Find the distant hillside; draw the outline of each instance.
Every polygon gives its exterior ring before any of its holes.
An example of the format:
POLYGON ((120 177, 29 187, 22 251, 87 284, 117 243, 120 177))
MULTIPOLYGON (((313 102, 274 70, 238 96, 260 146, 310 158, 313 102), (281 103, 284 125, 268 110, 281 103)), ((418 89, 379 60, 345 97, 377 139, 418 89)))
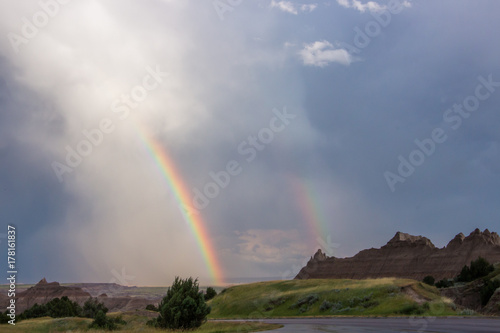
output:
POLYGON ((480 256, 492 263, 500 262, 500 237, 496 232, 482 231, 475 229, 467 238, 461 232, 443 248, 436 248, 428 238, 421 236, 413 236, 405 233, 399 232, 384 246, 379 249, 373 249, 364 250, 352 257, 344 258, 328 257, 319 249, 306 265, 300 271, 294 279, 311 279, 338 278, 358 279, 388 277, 407 278, 421 280, 427 275, 431 275, 437 280, 455 277, 463 267, 480 256))

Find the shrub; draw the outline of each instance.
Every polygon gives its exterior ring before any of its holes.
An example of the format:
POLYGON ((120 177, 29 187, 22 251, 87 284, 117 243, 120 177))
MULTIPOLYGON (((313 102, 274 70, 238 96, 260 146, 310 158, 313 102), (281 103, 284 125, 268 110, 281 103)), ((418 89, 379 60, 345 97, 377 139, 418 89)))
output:
POLYGON ((176 277, 173 284, 167 291, 167 293, 159 305, 159 315, 156 321, 156 327, 174 329, 190 329, 198 327, 206 320, 206 316, 210 313, 210 307, 206 306, 204 295, 199 289, 198 280, 193 280, 191 277, 185 280, 176 277))
POLYGON ((428 275, 423 278, 423 282, 429 285, 433 286, 435 282, 435 278, 432 276, 428 275))
POLYGON ((264 306, 264 311, 270 311, 274 309, 276 307, 285 303, 287 299, 284 297, 277 297, 279 298, 270 299, 264 306))
POLYGON ((354 308, 355 307, 359 304, 363 302, 363 301, 364 300, 359 297, 354 297, 352 298, 351 298, 347 301, 349 306, 354 308))
POLYGON ((498 280, 487 280, 480 290, 480 295, 482 306, 485 306, 489 301, 492 296, 495 292, 497 288, 500 288, 500 281, 498 280))
POLYGON ((310 294, 300 299, 295 303, 290 307, 292 308, 298 308, 304 305, 312 305, 319 300, 319 298, 317 294, 310 294))
POLYGON ((353 310, 348 306, 346 307, 341 307, 337 309, 334 310, 334 308, 332 308, 332 312, 333 311, 337 313, 341 313, 346 312, 353 310))
POLYGON ((108 310, 104 305, 103 303, 99 303, 97 298, 89 298, 84 304, 82 313, 84 317, 89 318, 95 318, 98 312, 101 311, 105 314, 109 311, 108 310))
POLYGON ((452 287, 454 285, 453 281, 445 279, 439 280, 441 281, 436 282, 435 286, 438 288, 445 288, 452 287))
POLYGON ((89 325, 89 328, 94 329, 99 329, 112 330, 117 329, 117 325, 114 322, 114 321, 107 317, 105 313, 104 312, 100 310, 95 316, 95 318, 93 322, 89 325))
POLYGON ((408 315, 420 315, 424 313, 425 312, 424 308, 421 308, 418 304, 414 303, 413 304, 409 304, 402 307, 398 312, 398 313, 408 315))
POLYGON ((332 308, 333 305, 334 304, 326 300, 324 300, 322 304, 320 306, 319 310, 321 311, 325 311, 332 308))
POLYGON ((148 304, 146 307, 146 311, 147 310, 158 312, 159 310, 156 306, 152 304, 148 304))
POLYGON ((217 293, 213 287, 208 287, 205 294, 205 300, 207 301, 213 298, 217 295, 217 293))
POLYGON ((379 302, 375 301, 368 301, 361 304, 364 307, 362 308, 367 308, 374 307, 379 305, 379 302))
POLYGON ((11 320, 9 316, 8 315, 8 310, 6 310, 6 311, 2 313, 0 311, 0 324, 7 324, 9 320, 11 320))
POLYGON ((465 315, 469 316, 471 315, 475 315, 476 313, 475 311, 471 309, 466 308, 464 309, 457 314, 461 315, 465 315))
POLYGON ((333 303, 332 306, 331 311, 334 312, 339 311, 344 308, 343 304, 340 302, 336 302, 338 303, 333 303))

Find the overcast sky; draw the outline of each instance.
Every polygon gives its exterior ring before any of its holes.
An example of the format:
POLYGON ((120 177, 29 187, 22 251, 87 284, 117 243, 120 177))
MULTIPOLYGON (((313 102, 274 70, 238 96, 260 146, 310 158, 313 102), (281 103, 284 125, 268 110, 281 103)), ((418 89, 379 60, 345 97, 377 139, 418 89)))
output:
POLYGON ((223 0, 77 1, 49 0, 16 2, 1 0, 0 23, 0 228, 1 251, 6 251, 7 224, 17 226, 19 281, 35 282, 43 278, 63 282, 111 282, 144 285, 169 285, 175 275, 199 277, 204 284, 211 280, 192 231, 185 222, 173 194, 143 142, 144 134, 160 143, 176 166, 192 197, 213 181, 210 174, 225 170, 229 161, 236 161, 240 169, 214 197, 191 203, 205 223, 225 278, 246 277, 291 277, 319 247, 338 257, 351 256, 362 249, 382 246, 398 231, 425 236, 442 247, 459 232, 470 233, 475 227, 497 231, 500 218, 500 55, 498 1, 407 1, 325 0, 319 1, 223 0), (82 143, 95 128, 101 131, 90 148, 82 143), (86 156, 68 158, 68 149, 86 152, 86 156), (317 228, 307 218, 307 207, 315 212, 317 228), (305 188, 314 207, 305 203, 305 188))

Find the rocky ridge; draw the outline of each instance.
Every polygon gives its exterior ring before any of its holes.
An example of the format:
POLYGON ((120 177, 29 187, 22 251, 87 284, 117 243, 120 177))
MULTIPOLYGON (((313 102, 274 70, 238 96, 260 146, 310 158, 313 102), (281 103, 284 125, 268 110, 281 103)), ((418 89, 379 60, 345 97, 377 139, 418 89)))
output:
POLYGON ((437 280, 456 277, 464 265, 468 265, 480 256, 493 263, 500 262, 500 236, 495 232, 491 232, 487 229, 482 232, 476 228, 469 236, 459 233, 443 248, 437 248, 427 237, 410 235, 406 233, 399 232, 385 245, 378 249, 369 249, 361 251, 353 257, 344 258, 328 257, 319 249, 294 279, 323 278, 335 278, 358 279, 388 277, 408 278, 421 280, 429 274, 437 280))

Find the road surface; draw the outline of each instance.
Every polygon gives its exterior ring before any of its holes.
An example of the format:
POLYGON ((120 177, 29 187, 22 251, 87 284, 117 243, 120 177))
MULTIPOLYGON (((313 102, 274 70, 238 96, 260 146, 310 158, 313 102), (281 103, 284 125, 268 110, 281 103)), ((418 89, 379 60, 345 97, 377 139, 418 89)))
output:
POLYGON ((275 330, 266 332, 282 333, 313 332, 352 333, 393 333, 412 332, 453 333, 496 333, 500 332, 500 318, 434 318, 431 317, 427 318, 305 318, 283 319, 264 319, 263 322, 272 323, 283 324, 285 327, 275 330))

